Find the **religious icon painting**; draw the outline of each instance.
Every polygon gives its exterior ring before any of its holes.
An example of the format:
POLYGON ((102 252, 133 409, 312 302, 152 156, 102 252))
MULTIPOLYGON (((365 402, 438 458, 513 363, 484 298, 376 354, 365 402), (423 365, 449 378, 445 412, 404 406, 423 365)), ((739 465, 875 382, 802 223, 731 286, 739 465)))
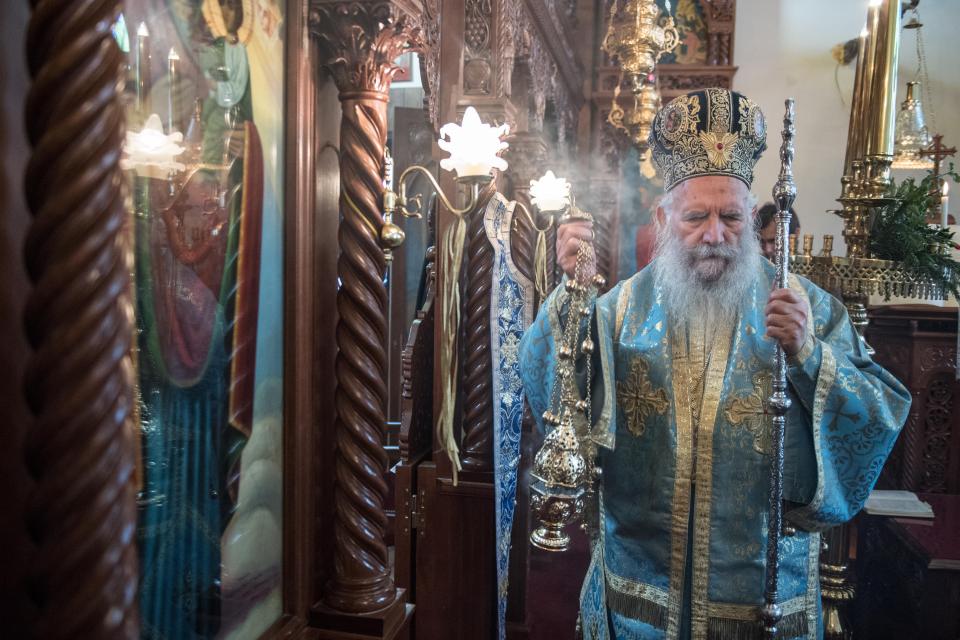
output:
POLYGON ((139 428, 138 546, 141 572, 140 607, 143 638, 257 638, 281 613, 283 314, 283 115, 284 7, 279 0, 128 0, 124 8, 128 48, 128 134, 122 163, 131 186, 137 338, 136 352, 139 428))

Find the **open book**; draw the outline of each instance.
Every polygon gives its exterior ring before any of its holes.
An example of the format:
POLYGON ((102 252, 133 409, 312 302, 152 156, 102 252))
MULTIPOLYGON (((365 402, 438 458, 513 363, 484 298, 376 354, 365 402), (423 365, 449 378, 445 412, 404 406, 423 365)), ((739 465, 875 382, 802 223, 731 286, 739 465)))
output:
POLYGON ((927 503, 920 500, 915 493, 909 491, 889 490, 873 490, 865 503, 864 510, 871 515, 880 515, 897 517, 920 518, 933 518, 934 514, 931 506, 927 503))

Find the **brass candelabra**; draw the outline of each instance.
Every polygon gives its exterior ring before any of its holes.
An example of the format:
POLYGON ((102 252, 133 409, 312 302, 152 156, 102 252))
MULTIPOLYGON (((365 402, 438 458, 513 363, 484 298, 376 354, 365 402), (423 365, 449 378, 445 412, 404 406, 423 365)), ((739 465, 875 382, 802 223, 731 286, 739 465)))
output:
MULTIPOLYGON (((866 306, 871 295, 875 294, 917 297, 927 299, 943 299, 946 293, 941 285, 918 272, 906 269, 901 262, 872 258, 869 247, 871 227, 880 209, 896 202, 889 194, 891 164, 893 159, 898 55, 900 39, 901 13, 897 0, 873 0, 868 10, 866 29, 861 33, 843 176, 841 180, 840 210, 834 212, 843 218, 846 257, 832 256, 832 237, 824 237, 824 249, 819 256, 812 255, 813 238, 805 239, 803 253, 792 257, 791 268, 796 273, 807 277, 827 290, 839 292, 862 339, 867 323, 866 306)), ((868 354, 874 350, 864 341, 868 354)))

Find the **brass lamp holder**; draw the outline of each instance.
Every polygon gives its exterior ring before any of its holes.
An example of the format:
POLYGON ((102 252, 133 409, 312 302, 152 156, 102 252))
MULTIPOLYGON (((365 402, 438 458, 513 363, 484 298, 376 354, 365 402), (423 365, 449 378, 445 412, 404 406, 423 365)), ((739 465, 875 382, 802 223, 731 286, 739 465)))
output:
POLYGON ((392 259, 392 251, 402 245, 405 235, 402 229, 393 222, 394 215, 398 213, 404 217, 420 219, 423 215, 422 195, 408 196, 407 190, 410 177, 416 174, 425 176, 445 208, 452 214, 459 218, 469 213, 477 206, 482 188, 493 181, 493 176, 489 174, 473 176, 457 177, 455 182, 468 188, 469 196, 467 205, 461 208, 455 207, 444 192, 434 176, 426 167, 419 165, 411 165, 399 175, 399 194, 387 185, 383 192, 383 224, 380 231, 380 242, 388 262, 392 259))

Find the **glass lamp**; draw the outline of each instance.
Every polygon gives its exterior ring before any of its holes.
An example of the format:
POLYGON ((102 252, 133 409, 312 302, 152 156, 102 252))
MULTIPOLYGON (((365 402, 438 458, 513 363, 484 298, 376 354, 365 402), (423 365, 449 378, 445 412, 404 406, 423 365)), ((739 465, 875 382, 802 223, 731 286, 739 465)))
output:
POLYGON ((559 212, 564 210, 570 205, 570 183, 565 179, 556 177, 552 170, 548 170, 539 180, 530 180, 530 187, 531 203, 542 211, 547 212, 559 212))
POLYGON ((921 101, 919 95, 919 82, 907 82, 907 97, 902 104, 896 120, 896 134, 894 144, 894 156, 892 167, 899 169, 921 169, 928 170, 933 168, 934 163, 932 159, 921 155, 921 150, 926 149, 931 144, 931 137, 926 125, 921 101))
POLYGON ((457 183, 468 187, 470 192, 468 203, 462 208, 455 207, 427 168, 417 164, 406 168, 397 179, 399 192, 394 192, 391 179, 386 180, 383 195, 383 224, 380 231, 380 241, 387 263, 391 261, 391 254, 404 240, 403 231, 391 221, 395 213, 414 218, 422 217, 421 196, 407 197, 407 187, 415 173, 422 174, 429 182, 444 206, 456 219, 448 226, 438 248, 442 308, 438 312, 442 338, 440 346, 440 370, 444 372, 437 428, 441 448, 447 453, 452 465, 453 480, 455 485, 460 468, 459 453, 453 426, 453 419, 456 396, 457 362, 455 345, 457 328, 459 324, 459 276, 463 255, 466 222, 464 217, 480 205, 480 188, 493 182, 493 169, 506 170, 509 164, 498 155, 509 146, 502 138, 510 132, 507 124, 496 126, 483 123, 475 108, 467 107, 461 124, 449 123, 441 127, 438 146, 451 155, 440 161, 441 169, 455 172, 457 183))
POLYGON ((507 123, 497 127, 483 123, 476 109, 471 106, 466 109, 461 124, 451 123, 445 124, 440 130, 440 138, 437 143, 441 149, 450 153, 450 157, 440 161, 441 169, 455 172, 459 179, 472 181, 479 178, 481 182, 490 182, 492 169, 506 170, 508 163, 497 155, 509 147, 501 138, 510 132, 507 123))
POLYGON ((184 136, 178 131, 173 131, 169 134, 164 134, 161 120, 158 114, 152 114, 146 121, 140 132, 128 131, 123 149, 125 155, 121 160, 121 167, 125 170, 134 170, 139 176, 166 179, 170 174, 185 170, 185 165, 175 160, 186 149, 180 145, 184 136))
POLYGON ((468 204, 461 208, 454 207, 451 201, 443 192, 431 172, 421 165, 411 165, 398 177, 399 193, 394 192, 391 184, 384 189, 383 202, 385 222, 389 223, 394 213, 399 213, 406 217, 422 217, 420 196, 409 198, 406 192, 409 178, 418 172, 426 177, 445 207, 456 216, 460 217, 474 209, 478 202, 480 187, 491 182, 493 169, 506 170, 509 164, 498 155, 510 145, 501 139, 509 133, 509 127, 506 123, 498 127, 483 123, 475 107, 467 107, 461 124, 448 123, 441 127, 438 145, 441 149, 448 152, 451 156, 440 161, 441 168, 456 173, 458 183, 467 185, 471 190, 468 204))

